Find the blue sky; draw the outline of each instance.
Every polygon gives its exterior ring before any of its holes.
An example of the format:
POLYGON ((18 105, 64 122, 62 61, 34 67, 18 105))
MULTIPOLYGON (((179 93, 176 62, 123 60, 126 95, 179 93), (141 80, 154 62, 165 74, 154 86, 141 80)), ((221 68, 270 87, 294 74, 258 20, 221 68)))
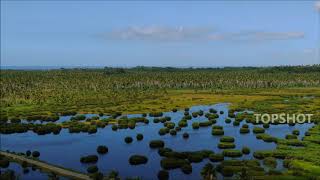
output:
POLYGON ((285 1, 275 2, 259 1, 224 2, 220 1, 212 2, 183 2, 179 1, 135 2, 71 1, 67 2, 57 1, 26 1, 1 1, 1 66, 135 66, 139 65, 150 66, 259 66, 284 65, 319 64, 320 5, 313 1, 285 1))

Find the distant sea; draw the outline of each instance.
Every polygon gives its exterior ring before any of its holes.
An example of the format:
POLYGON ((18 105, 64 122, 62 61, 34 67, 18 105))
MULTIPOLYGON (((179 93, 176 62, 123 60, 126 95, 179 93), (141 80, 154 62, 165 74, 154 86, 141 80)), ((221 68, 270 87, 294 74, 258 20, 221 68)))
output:
MULTIPOLYGON (((63 69, 61 68, 68 69, 78 68, 91 69, 102 69, 106 67, 125 68, 129 68, 138 67, 136 66, 0 66, 0 69, 7 70, 48 70, 63 69)), ((212 67, 208 66, 174 66, 174 68, 191 68, 189 67, 196 68, 222 68, 226 66, 216 66, 212 67)), ((169 67, 173 67, 171 66, 144 66, 147 67, 164 67, 162 68, 169 67)))
POLYGON ((105 67, 103 66, 1 66, 1 69, 6 70, 51 70, 65 68, 65 69, 80 68, 84 68, 101 69, 105 67))

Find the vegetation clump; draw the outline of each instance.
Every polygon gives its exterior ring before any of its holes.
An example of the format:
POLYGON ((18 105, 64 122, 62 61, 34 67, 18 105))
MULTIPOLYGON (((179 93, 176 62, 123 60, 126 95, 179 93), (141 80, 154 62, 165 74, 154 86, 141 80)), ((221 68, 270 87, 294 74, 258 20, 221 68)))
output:
POLYGON ((209 156, 209 160, 213 162, 217 162, 225 160, 224 159, 224 155, 222 154, 212 154, 209 156))
POLYGON ((250 133, 250 129, 248 128, 240 128, 240 132, 241 134, 245 134, 250 133))
POLYGON ((253 133, 258 134, 260 134, 265 133, 265 129, 260 127, 254 127, 253 129, 253 133))
POLYGON ((210 121, 199 122, 199 126, 202 127, 207 127, 212 125, 213 123, 213 121, 208 120, 210 121))
POLYGON ((80 159, 81 164, 82 163, 96 163, 98 160, 98 156, 96 155, 90 155, 82 157, 80 159))
POLYGON ((157 175, 158 179, 159 180, 168 180, 169 178, 169 172, 165 170, 160 170, 157 175))
POLYGON ((277 164, 276 158, 272 157, 268 157, 264 159, 263 162, 264 165, 269 167, 276 168, 277 164))
POLYGON ((218 148, 223 149, 232 149, 236 147, 237 146, 233 143, 227 142, 221 142, 218 144, 218 148))
POLYGON ((136 135, 136 139, 139 141, 143 140, 143 134, 139 133, 136 135))
POLYGON ((132 165, 136 165, 145 164, 148 162, 148 158, 144 156, 140 155, 132 155, 129 159, 129 163, 132 165))
POLYGON ((179 168, 180 168, 185 165, 190 163, 187 162, 189 161, 183 160, 185 159, 169 158, 163 158, 160 163, 162 168, 166 170, 174 169, 179 168))
POLYGON ((232 137, 230 136, 224 136, 220 138, 220 142, 227 142, 232 143, 236 140, 232 137))
POLYGON ((192 172, 192 168, 191 164, 186 164, 182 166, 181 169, 184 174, 191 174, 192 172))
POLYGON ((149 113, 149 116, 152 117, 159 117, 163 116, 163 113, 161 112, 153 112, 149 113))
POLYGON ((32 154, 33 157, 38 158, 40 156, 40 152, 38 151, 33 151, 32 154))
POLYGON ((237 150, 224 150, 223 153, 224 156, 227 157, 241 157, 243 155, 241 151, 237 150))
POLYGON ((97 152, 100 154, 104 154, 108 153, 108 147, 107 147, 103 145, 99 145, 97 148, 97 152))
POLYGON ((200 126, 198 122, 193 122, 192 124, 192 128, 195 129, 199 129, 200 126))
POLYGON ((212 129, 211 135, 212 134, 214 136, 219 136, 224 135, 224 130, 220 129, 212 129))
POLYGON ((94 166, 90 166, 87 168, 87 172, 90 173, 94 173, 98 172, 99 169, 98 168, 96 165, 92 165, 94 166))
POLYGON ((164 141, 160 140, 152 140, 151 142, 150 140, 149 147, 152 148, 163 148, 165 144, 164 145, 164 141))
POLYGON ((126 137, 125 137, 124 141, 128 144, 132 143, 133 139, 133 138, 128 136, 126 137))
POLYGON ((189 135, 186 131, 184 134, 183 132, 183 137, 184 139, 188 139, 189 137, 189 135))
POLYGON ((246 155, 249 154, 251 153, 249 152, 251 152, 249 147, 243 147, 242 149, 242 153, 246 155))

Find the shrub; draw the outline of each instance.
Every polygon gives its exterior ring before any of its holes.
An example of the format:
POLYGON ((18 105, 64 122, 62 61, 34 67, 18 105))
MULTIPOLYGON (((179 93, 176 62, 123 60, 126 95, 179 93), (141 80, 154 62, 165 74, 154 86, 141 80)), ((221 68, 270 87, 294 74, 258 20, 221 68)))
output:
POLYGON ((134 124, 136 123, 131 121, 129 122, 128 123, 128 128, 131 129, 135 129, 136 124, 134 124))
POLYGON ((170 130, 170 135, 176 136, 175 135, 177 134, 176 130, 170 130))
POLYGON ((180 168, 185 165, 189 163, 187 161, 183 159, 171 158, 163 158, 160 163, 162 168, 166 170, 174 169, 179 168, 180 168))
POLYGON ((243 134, 250 133, 250 130, 247 128, 240 128, 240 133, 243 134))
POLYGON ((182 120, 191 120, 192 118, 192 116, 190 115, 185 115, 182 120))
POLYGON ((234 121, 233 124, 233 126, 239 126, 240 124, 240 122, 236 121, 234 121))
POLYGON ((284 141, 284 144, 291 146, 293 146, 300 147, 305 146, 305 142, 295 139, 291 139, 293 140, 288 140, 284 141))
POLYGON ((158 132, 158 134, 162 136, 166 134, 167 132, 168 134, 169 129, 167 128, 160 128, 158 132))
POLYGON ((195 153, 190 153, 188 156, 188 158, 189 162, 193 163, 193 162, 197 163, 202 161, 204 157, 203 156, 200 152, 193 152, 195 153))
POLYGON ((169 129, 174 129, 175 125, 175 123, 171 122, 165 122, 164 126, 169 129))
POLYGON ((215 162, 223 161, 224 160, 224 156, 221 154, 211 154, 209 157, 210 161, 215 162))
POLYGON ((136 139, 139 141, 143 140, 143 134, 140 133, 136 135, 136 139))
POLYGON ((220 111, 220 114, 224 114, 224 111, 220 111))
POLYGON ((215 136, 224 135, 224 130, 218 129, 212 129, 212 133, 211 134, 215 136))
POLYGON ((250 148, 248 147, 243 147, 242 149, 242 153, 248 155, 246 154, 250 154, 250 148))
POLYGON ((152 140, 151 142, 150 140, 149 147, 152 148, 160 148, 164 147, 165 144, 164 143, 162 140, 152 140))
POLYGON ((275 137, 273 137, 267 134, 257 134, 256 137, 257 139, 261 139, 265 142, 273 142, 277 143, 278 139, 275 137))
POLYGON ((26 156, 30 156, 31 155, 31 151, 29 150, 26 151, 26 156))
POLYGON ((189 111, 190 109, 189 108, 185 108, 185 111, 189 111))
POLYGON ((182 152, 168 151, 169 152, 164 152, 163 155, 164 156, 168 158, 172 158, 183 159, 189 158, 188 157, 190 153, 188 152, 182 152))
POLYGON ((183 137, 184 139, 188 139, 189 138, 189 134, 185 132, 184 134, 183 132, 183 137))
POLYGON ((206 114, 206 117, 210 120, 216 119, 220 117, 219 116, 218 114, 206 114))
POLYGON ((184 174, 191 174, 192 172, 192 168, 191 164, 186 164, 182 166, 181 169, 184 174))
POLYGON ((199 125, 201 127, 205 127, 210 126, 214 123, 211 121, 203 121, 205 122, 200 122, 199 125))
POLYGON ((195 129, 199 129, 199 127, 200 127, 198 122, 193 122, 192 124, 192 128, 195 129))
POLYGON ((94 163, 98 161, 98 156, 96 155, 90 155, 82 157, 80 159, 81 164, 82 163, 94 163))
POLYGON ((95 126, 90 126, 88 130, 89 135, 90 134, 93 134, 97 132, 97 127, 95 126))
POLYGON ((284 137, 287 139, 297 139, 297 136, 293 134, 288 134, 284 137))
POLYGON ((153 112, 149 113, 149 116, 152 117, 159 117, 163 116, 163 113, 161 112, 153 112))
POLYGON ((241 151, 237 150, 224 150, 223 153, 224 156, 227 157, 241 157, 243 155, 241 151))
POLYGON ((127 138, 126 136, 124 140, 127 144, 132 143, 133 139, 134 138, 127 136, 127 138))
POLYGON ((33 157, 38 158, 40 156, 40 152, 38 151, 33 151, 32 154, 33 157))
POLYGON ((244 124, 243 123, 242 128, 249 128, 248 124, 244 124))
POLYGON ((254 127, 253 129, 253 133, 258 134, 264 133, 265 131, 265 129, 260 127, 254 127))
POLYGON ((146 164, 148 162, 148 158, 144 156, 140 155, 132 155, 129 159, 129 163, 132 165, 146 164))
POLYGON ((192 117, 196 118, 198 116, 198 112, 192 112, 192 117))
POLYGON ((175 130, 178 131, 176 132, 181 131, 181 127, 175 127, 175 130))
POLYGON ((266 123, 264 123, 263 126, 263 128, 268 129, 270 126, 270 124, 266 123))
POLYGON ((253 155, 256 159, 264 159, 264 158, 272 156, 272 152, 270 151, 255 151, 253 155))
POLYGON ((216 110, 212 108, 210 108, 209 111, 211 113, 215 113, 213 114, 217 113, 217 110, 216 110))
POLYGON ((235 141, 235 139, 233 137, 229 136, 224 136, 220 138, 220 142, 231 142, 231 143, 235 141))
POLYGON ((159 123, 160 121, 160 119, 158 118, 154 118, 153 121, 155 123, 159 123))
POLYGON ((305 132, 305 136, 311 136, 311 133, 307 131, 305 132))
POLYGON ((159 180, 168 180, 169 178, 169 172, 164 170, 160 170, 157 175, 158 179, 159 180))
POLYGON ((204 111, 200 110, 199 110, 198 114, 199 116, 203 116, 204 115, 204 111))
POLYGON ((186 121, 185 120, 181 120, 178 122, 178 126, 181 127, 187 127, 188 125, 186 121))
POLYGON ((287 153, 279 151, 274 151, 276 152, 273 152, 272 156, 278 159, 285 159, 287 155, 287 153))
POLYGON ((292 134, 297 136, 300 135, 300 131, 298 130, 294 130, 293 129, 292 134))
POLYGON ((277 164, 277 162, 275 158, 273 157, 268 157, 264 159, 263 162, 264 165, 269 167, 276 168, 277 164))
POLYGON ((223 130, 223 127, 221 126, 215 125, 211 127, 213 128, 211 129, 218 129, 223 130))
POLYGON ((104 154, 108 153, 108 147, 104 146, 105 145, 101 145, 97 147, 97 152, 100 154, 104 154))
POLYGON ((158 154, 161 156, 165 156, 166 153, 171 152, 172 152, 172 149, 168 148, 159 148, 158 150, 158 154))
POLYGON ((232 149, 236 147, 234 143, 222 142, 218 144, 218 148, 223 149, 232 149))
POLYGON ((10 163, 10 161, 3 157, 1 158, 0 159, 0 166, 1 168, 5 168, 9 167, 10 163))
POLYGON ((231 123, 231 119, 227 119, 226 118, 225 123, 230 124, 231 123))
POLYGON ((112 125, 112 129, 113 131, 117 131, 118 130, 118 126, 116 125, 112 125))
POLYGON ((98 172, 98 167, 94 165, 95 166, 90 166, 87 168, 87 172, 90 173, 94 173, 98 172))

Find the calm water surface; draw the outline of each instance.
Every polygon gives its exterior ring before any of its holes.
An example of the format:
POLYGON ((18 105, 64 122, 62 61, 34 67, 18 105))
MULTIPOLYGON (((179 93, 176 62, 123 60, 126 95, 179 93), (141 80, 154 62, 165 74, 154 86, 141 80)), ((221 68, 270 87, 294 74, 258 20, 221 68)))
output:
MULTIPOLYGON (((87 155, 96 154, 96 148, 100 145, 106 145, 109 149, 109 153, 104 155, 100 155, 97 164, 99 171, 105 174, 112 170, 117 170, 121 177, 140 177, 147 180, 156 179, 157 172, 161 169, 160 164, 161 158, 155 150, 149 148, 149 141, 156 139, 161 139, 165 142, 165 146, 171 148, 176 151, 193 151, 207 149, 212 150, 216 153, 223 151, 217 148, 220 137, 211 135, 211 127, 201 127, 197 130, 193 130, 191 124, 196 121, 205 121, 208 119, 203 116, 188 121, 188 127, 184 128, 173 137, 169 134, 162 136, 158 135, 158 130, 163 127, 162 123, 153 124, 153 118, 149 117, 150 123, 147 125, 138 123, 134 130, 128 129, 123 129, 116 131, 111 131, 111 126, 101 129, 95 134, 80 133, 76 134, 69 133, 67 129, 62 129, 59 135, 48 134, 40 136, 30 131, 22 134, 17 134, 1 135, 1 149, 19 152, 24 152, 28 150, 38 150, 41 154, 40 159, 50 163, 85 172, 89 164, 84 164, 80 163, 80 157, 87 155), (144 165, 132 166, 128 163, 128 158, 134 154, 140 154, 148 157, 148 163, 144 165), (134 140, 132 144, 126 144, 123 139, 127 136, 132 136, 134 140), (136 141, 135 137, 137 133, 142 133, 144 137, 143 141, 136 141), (183 139, 182 134, 187 131, 190 135, 189 139, 183 139)), ((224 120, 228 117, 228 104, 223 103, 210 106, 195 106, 190 109, 190 113, 196 111, 202 110, 206 113, 211 108, 224 112, 219 118, 216 124, 224 126, 225 135, 235 137, 236 149, 240 149, 244 146, 250 147, 251 152, 258 150, 269 150, 277 148, 275 143, 266 143, 261 140, 258 140, 252 132, 253 125, 249 124, 251 131, 249 134, 240 134, 239 130, 244 121, 238 127, 234 127, 232 123, 226 124, 224 120)), ((297 124, 296 126, 280 125, 271 125, 269 129, 266 129, 266 133, 276 137, 283 138, 295 129, 300 129, 300 134, 299 139, 313 124, 297 124)), ((170 179, 200 179, 200 169, 210 160, 204 160, 202 163, 192 163, 193 170, 192 174, 184 175, 180 169, 170 170, 170 179)), ((37 171, 31 171, 26 175, 21 174, 21 179, 43 179, 44 175, 37 171)), ((164 113, 164 116, 169 116, 172 118, 171 122, 177 123, 184 115, 182 110, 175 113, 171 112, 164 113)), ((18 164, 12 164, 9 168, 21 173, 22 169, 18 164)), ((244 156, 240 159, 253 159, 252 153, 244 156)), ((62 117, 59 122, 68 121, 70 116, 66 117, 62 117)), ((278 169, 282 168, 281 162, 279 161, 278 169)), ((142 115, 128 115, 128 117, 134 117, 142 115)), ((93 116, 92 114, 87 116, 93 116)))

